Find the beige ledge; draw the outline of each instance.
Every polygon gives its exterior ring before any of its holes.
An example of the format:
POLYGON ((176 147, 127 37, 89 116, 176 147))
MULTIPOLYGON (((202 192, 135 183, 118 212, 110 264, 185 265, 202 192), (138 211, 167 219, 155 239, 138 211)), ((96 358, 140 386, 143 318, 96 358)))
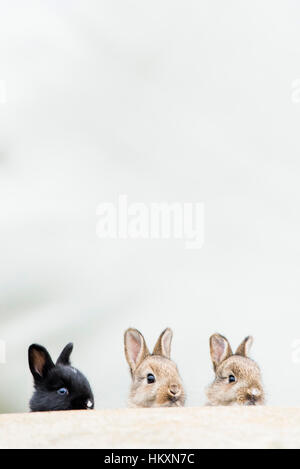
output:
POLYGON ((201 407, 201 408, 167 409, 121 409, 109 410, 0 415, 0 448, 106 448, 110 449, 123 448, 179 448, 183 449, 206 448, 300 448, 300 408, 276 408, 266 407, 224 408, 201 407))

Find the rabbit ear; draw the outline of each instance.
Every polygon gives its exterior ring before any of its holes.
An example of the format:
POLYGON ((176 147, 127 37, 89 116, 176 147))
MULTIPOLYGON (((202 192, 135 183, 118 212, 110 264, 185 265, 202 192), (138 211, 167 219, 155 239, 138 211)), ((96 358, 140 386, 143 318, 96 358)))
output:
POLYGON ((236 352, 236 355, 247 357, 249 356, 249 353, 253 343, 253 337, 251 336, 247 336, 249 337, 246 337, 242 343, 241 343, 236 352))
POLYGON ((173 334, 172 329, 168 328, 163 331, 158 340, 155 346, 153 351, 153 355, 160 355, 170 359, 171 349, 171 345, 173 334))
POLYGON ((68 343, 70 344, 67 344, 61 353, 56 363, 58 366, 58 364, 67 365, 71 365, 70 358, 70 356, 73 350, 73 343, 68 343))
POLYGON ((32 374, 35 380, 40 381, 45 378, 47 374, 51 369, 55 367, 55 366, 48 352, 45 348, 41 346, 36 344, 32 344, 29 348, 28 352, 29 366, 32 374))
POLYGON ((210 351, 211 357, 213 364, 215 370, 222 362, 228 358, 233 355, 232 350, 228 341, 226 338, 219 334, 215 334, 210 337, 210 351))
POLYGON ((126 358, 131 370, 131 373, 133 373, 143 360, 149 355, 150 355, 146 345, 145 340, 142 334, 136 329, 129 328, 124 335, 124 340, 125 354, 126 358))

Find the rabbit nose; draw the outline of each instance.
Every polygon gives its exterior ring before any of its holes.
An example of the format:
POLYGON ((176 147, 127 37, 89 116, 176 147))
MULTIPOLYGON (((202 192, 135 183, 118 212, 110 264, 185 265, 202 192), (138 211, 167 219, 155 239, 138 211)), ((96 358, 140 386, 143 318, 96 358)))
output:
POLYGON ((255 405, 259 399, 261 394, 260 390, 259 389, 254 387, 254 388, 249 389, 247 392, 247 398, 249 402, 250 405, 255 405))
POLYGON ((175 385, 171 385, 169 388, 169 393, 171 396, 172 397, 178 396, 180 393, 180 391, 179 386, 175 385))
POLYGON ((259 389, 255 387, 251 388, 250 388, 247 393, 250 398, 255 399, 259 398, 261 393, 259 389))

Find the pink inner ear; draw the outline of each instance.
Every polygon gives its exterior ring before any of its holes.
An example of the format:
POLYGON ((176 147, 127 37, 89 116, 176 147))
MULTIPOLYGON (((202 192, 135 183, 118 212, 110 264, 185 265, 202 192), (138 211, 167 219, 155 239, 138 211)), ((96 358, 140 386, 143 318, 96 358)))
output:
POLYGON ((41 377, 43 374, 43 370, 46 362, 44 354, 35 350, 34 350, 32 354, 33 355, 34 365, 35 370, 41 377))
POLYGON ((162 339, 162 343, 163 347, 162 346, 163 352, 163 354, 168 357, 170 357, 171 345, 172 336, 172 332, 168 330, 164 335, 162 339))
POLYGON ((135 364, 136 362, 141 349, 141 344, 140 340, 134 333, 130 332, 129 334, 128 341, 128 348, 131 358, 132 359, 135 364))
POLYGON ((213 356, 214 360, 216 363, 220 363, 223 359, 225 355, 226 349, 226 345, 225 341, 216 337, 214 337, 213 340, 213 356))

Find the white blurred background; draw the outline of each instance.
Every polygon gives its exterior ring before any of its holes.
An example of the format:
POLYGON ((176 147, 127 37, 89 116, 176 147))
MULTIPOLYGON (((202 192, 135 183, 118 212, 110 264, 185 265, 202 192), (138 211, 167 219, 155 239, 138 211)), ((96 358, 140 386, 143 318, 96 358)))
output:
POLYGON ((0 412, 27 411, 33 384, 27 363, 27 347, 33 342, 42 343, 56 357, 67 341, 74 341, 73 363, 87 375, 94 389, 97 407, 125 407, 130 380, 123 352, 123 330, 132 325, 142 330, 151 348, 162 329, 169 325, 174 330, 173 357, 178 363, 189 396, 188 405, 204 405, 204 388, 213 378, 209 356, 208 336, 217 331, 228 336, 234 347, 248 334, 254 335, 253 356, 262 367, 269 405, 300 406, 300 365, 293 355, 293 343, 300 338, 299 244, 300 232, 300 90, 300 3, 296 0, 227 0, 26 0, 0 0, 0 81, 3 87, 0 108, 0 339, 6 342, 6 363, 0 365, 0 412), (96 237, 96 207, 102 201, 116 201, 119 194, 127 194, 130 202, 205 202, 205 246, 200 250, 185 250, 182 241, 102 240, 96 237))

